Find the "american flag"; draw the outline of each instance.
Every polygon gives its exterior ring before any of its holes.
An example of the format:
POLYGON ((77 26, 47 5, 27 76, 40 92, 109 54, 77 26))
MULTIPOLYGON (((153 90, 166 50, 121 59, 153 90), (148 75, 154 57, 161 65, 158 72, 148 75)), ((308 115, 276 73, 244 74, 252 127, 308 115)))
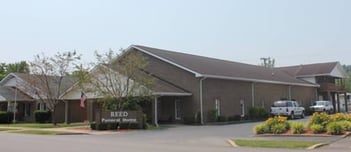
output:
POLYGON ((85 103, 87 99, 87 97, 82 91, 81 94, 81 98, 80 103, 80 107, 85 108, 85 103))

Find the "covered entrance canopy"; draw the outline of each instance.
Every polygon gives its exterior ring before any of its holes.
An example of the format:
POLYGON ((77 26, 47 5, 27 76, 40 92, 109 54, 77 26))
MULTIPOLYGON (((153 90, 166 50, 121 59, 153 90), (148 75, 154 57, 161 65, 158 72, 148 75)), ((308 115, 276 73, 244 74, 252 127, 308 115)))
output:
POLYGON ((161 114, 161 108, 166 109, 165 111, 169 113, 169 115, 174 115, 174 119, 179 119, 182 108, 180 105, 182 101, 177 99, 184 97, 192 96, 192 93, 190 93, 179 87, 164 80, 159 79, 161 78, 154 77, 153 82, 152 93, 155 97, 154 96, 154 101, 152 104, 152 112, 153 110, 152 117, 152 121, 156 127, 157 125, 158 127, 158 123, 160 116, 161 118, 160 112, 161 114), (163 98, 163 101, 158 99, 163 98))

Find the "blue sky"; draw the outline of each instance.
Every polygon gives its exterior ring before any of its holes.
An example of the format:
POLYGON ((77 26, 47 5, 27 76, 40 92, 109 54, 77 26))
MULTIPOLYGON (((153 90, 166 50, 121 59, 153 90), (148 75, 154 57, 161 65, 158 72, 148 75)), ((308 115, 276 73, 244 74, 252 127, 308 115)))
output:
POLYGON ((281 66, 333 61, 339 61, 343 64, 351 64, 351 1, 345 0, 227 0, 94 0, 0 0, 0 62, 16 62, 22 60, 32 61, 34 55, 43 52, 49 56, 59 51, 76 50, 83 55, 84 61, 92 61, 94 57, 94 51, 104 52, 110 49, 117 50, 121 48, 126 48, 131 44, 137 44, 172 50, 211 57, 258 65, 261 57, 272 57, 276 59, 276 66, 281 66))

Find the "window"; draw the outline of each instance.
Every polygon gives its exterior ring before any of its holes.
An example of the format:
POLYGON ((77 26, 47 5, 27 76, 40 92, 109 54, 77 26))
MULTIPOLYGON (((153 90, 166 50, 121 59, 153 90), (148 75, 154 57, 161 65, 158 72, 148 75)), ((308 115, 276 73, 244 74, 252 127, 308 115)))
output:
POLYGON ((291 102, 287 102, 287 107, 293 107, 293 104, 291 102))
POLYGON ((16 110, 15 108, 14 110, 15 106, 14 107, 15 103, 14 102, 10 102, 8 105, 8 112, 17 112, 17 110, 18 106, 17 108, 18 104, 16 102, 16 110))
POLYGON ((37 110, 47 110, 47 108, 46 103, 40 102, 38 103, 37 104, 37 110))
POLYGON ((29 103, 25 103, 24 106, 24 116, 28 117, 29 116, 31 115, 31 104, 29 103))
POLYGON ((215 109, 217 113, 217 116, 220 116, 220 100, 219 99, 215 99, 215 109))

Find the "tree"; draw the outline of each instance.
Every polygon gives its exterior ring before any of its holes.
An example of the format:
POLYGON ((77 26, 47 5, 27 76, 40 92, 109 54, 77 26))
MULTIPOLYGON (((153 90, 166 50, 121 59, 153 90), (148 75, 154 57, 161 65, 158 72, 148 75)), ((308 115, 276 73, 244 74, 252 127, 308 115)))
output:
POLYGON ((30 69, 32 74, 30 76, 30 82, 33 87, 35 93, 40 101, 47 104, 47 108, 51 111, 52 121, 54 125, 56 125, 55 112, 56 108, 59 103, 63 101, 60 96, 67 88, 73 84, 73 81, 70 76, 71 72, 73 72, 80 59, 80 55, 79 55, 74 51, 71 51, 60 53, 59 51, 57 54, 51 57, 45 56, 45 54, 39 54, 35 56, 34 61, 30 62, 30 69))
POLYGON ((13 72, 24 73, 29 73, 29 66, 26 61, 20 61, 22 62, 10 63, 8 64, 4 63, 0 63, 0 80, 1 80, 9 74, 13 72))
POLYGON ((259 59, 262 60, 261 66, 263 66, 269 68, 274 68, 275 64, 275 59, 270 57, 265 58, 263 57, 259 59))
POLYGON ((95 53, 96 55, 97 62, 94 67, 91 71, 88 76, 86 74, 88 70, 86 69, 80 68, 80 72, 76 72, 82 84, 81 87, 85 86, 84 90, 95 93, 99 96, 104 98, 100 101, 105 109, 112 110, 136 110, 138 102, 150 96, 150 92, 149 89, 152 84, 152 80, 146 73, 144 69, 147 64, 145 57, 143 57, 141 53, 137 52, 127 52, 121 49, 119 54, 111 50, 104 54, 95 53), (86 85, 87 82, 90 85, 86 85))
POLYGON ((347 92, 351 92, 351 65, 343 65, 344 70, 347 72, 348 76, 345 80, 345 84, 347 92))

